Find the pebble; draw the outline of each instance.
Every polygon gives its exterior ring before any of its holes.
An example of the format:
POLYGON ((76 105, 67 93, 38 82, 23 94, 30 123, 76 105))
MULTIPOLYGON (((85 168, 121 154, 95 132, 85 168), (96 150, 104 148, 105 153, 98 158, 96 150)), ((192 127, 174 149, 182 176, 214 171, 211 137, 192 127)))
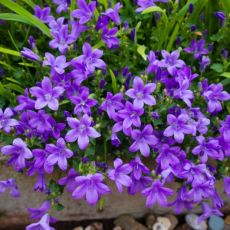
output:
POLYGON ((84 229, 87 230, 96 230, 96 229, 93 225, 89 225, 84 229))
POLYGON ((192 230, 191 226, 190 228, 188 224, 184 223, 184 224, 177 227, 176 230, 192 230))
POLYGON ((161 224, 162 226, 163 224, 163 228, 164 226, 166 230, 169 230, 171 227, 171 223, 169 218, 165 217, 157 217, 157 221, 156 222, 161 224))
POLYGON ((230 215, 228 215, 226 216, 224 221, 226 225, 230 225, 230 215))
POLYGON ((125 214, 127 215, 122 215, 115 220, 114 223, 117 226, 119 226, 123 229, 121 230, 148 230, 148 228, 143 225, 135 220, 132 216, 125 214))
POLYGON ((161 223, 157 222, 153 225, 152 230, 168 230, 168 228, 164 227, 166 226, 161 223))
POLYGON ((116 226, 112 229, 115 230, 121 230, 123 229, 119 226, 116 226))
POLYGON ((192 229, 197 230, 207 230, 208 228, 207 223, 204 221, 203 221, 200 223, 198 223, 198 218, 200 217, 195 214, 187 214, 185 218, 186 222, 192 229))
POLYGON ((145 221, 145 225, 150 229, 152 229, 153 226, 156 221, 156 217, 152 214, 148 214, 146 217, 145 221))
POLYGON ((176 229, 175 228, 178 224, 178 219, 176 218, 177 217, 171 214, 164 217, 166 217, 170 220, 171 226, 169 229, 170 230, 176 229))
POLYGON ((103 230, 103 224, 100 222, 94 222, 92 225, 94 226, 96 230, 103 230))
POLYGON ((76 227, 72 230, 83 230, 85 229, 81 226, 77 226, 79 227, 76 227))
POLYGON ((208 223, 210 230, 223 230, 224 228, 224 221, 221 217, 213 215, 209 218, 209 219, 208 223))

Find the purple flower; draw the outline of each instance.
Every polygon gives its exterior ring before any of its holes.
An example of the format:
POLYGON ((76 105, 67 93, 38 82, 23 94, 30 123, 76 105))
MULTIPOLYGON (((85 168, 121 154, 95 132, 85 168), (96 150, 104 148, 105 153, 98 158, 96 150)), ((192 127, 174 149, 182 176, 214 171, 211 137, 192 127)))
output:
POLYGON ((53 3, 59 6, 57 7, 56 11, 59 15, 63 10, 63 12, 67 12, 68 10, 68 0, 53 0, 53 3))
POLYGON ((78 145, 81 150, 85 150, 89 144, 89 137, 95 138, 100 137, 100 134, 92 127, 91 126, 91 118, 87 115, 86 114, 79 120, 76 118, 68 117, 67 120, 68 124, 72 129, 66 134, 65 138, 67 142, 75 142, 77 139, 78 141, 78 145))
POLYGON ((50 222, 50 218, 49 214, 47 214, 43 215, 43 216, 39 222, 31 224, 25 228, 27 229, 25 230, 39 230, 37 229, 46 230, 56 230, 52 227, 50 227, 49 222, 50 222))
POLYGON ((148 146, 153 146, 157 144, 158 143, 158 139, 153 135, 153 129, 151 125, 149 124, 145 126, 142 131, 138 130, 132 130, 131 133, 132 138, 135 140, 131 146, 129 147, 129 151, 131 152, 135 152, 139 150, 143 156, 148 157, 150 153, 150 147, 148 146))
POLYGON ((16 138, 13 142, 13 145, 8 145, 1 148, 1 151, 3 155, 10 155, 11 157, 11 159, 7 162, 10 164, 14 164, 15 170, 19 170, 25 168, 26 164, 26 159, 30 159, 34 156, 33 155, 29 148, 27 148, 27 146, 25 142, 20 138, 16 138))
POLYGON ((145 189, 141 192, 142 194, 143 195, 147 197, 146 204, 146 206, 150 208, 156 203, 157 203, 164 207, 167 206, 167 196, 172 196, 173 194, 173 190, 165 187, 162 184, 159 179, 157 179, 152 183, 151 187, 145 189))
POLYGON ((220 131, 223 136, 223 138, 226 142, 230 142, 230 115, 227 115, 226 120, 221 122, 221 126, 220 131))
POLYGON ((90 20, 93 17, 95 9, 96 9, 96 2, 94 1, 90 2, 87 6, 87 4, 85 0, 78 0, 77 3, 79 9, 72 11, 71 16, 80 19, 79 22, 80 24, 84 24, 90 20))
POLYGON ((196 137, 197 142, 198 140, 199 145, 197 145, 194 149, 193 147, 192 153, 195 155, 199 155, 200 159, 202 163, 206 163, 208 159, 208 157, 210 157, 214 159, 223 160, 224 158, 224 156, 222 152, 220 151, 218 151, 219 144, 218 140, 212 139, 211 139, 207 142, 206 142, 204 137, 203 136, 200 136, 196 137))
POLYGON ((204 96, 206 101, 208 101, 208 112, 211 113, 217 113, 221 111, 222 109, 222 107, 220 101, 226 101, 230 99, 230 95, 228 92, 224 91, 223 90, 223 85, 220 83, 216 84, 213 84, 209 85, 207 89, 204 89, 203 96, 204 96))
POLYGON ((132 182, 131 178, 126 174, 128 174, 133 170, 129 164, 123 164, 123 162, 120 158, 116 158, 118 159, 114 160, 114 169, 109 169, 107 172, 108 178, 111 180, 115 181, 115 183, 117 187, 119 192, 121 192, 123 191, 123 187, 122 186, 128 187, 131 186, 132 182))
POLYGON ((111 118, 115 115, 116 111, 122 109, 124 106, 122 102, 121 102, 123 99, 123 95, 122 93, 118 93, 114 95, 111 92, 107 92, 106 98, 102 103, 100 107, 101 110, 106 111, 109 117, 110 118, 111 118))
POLYGON ((35 101, 29 98, 29 92, 27 88, 24 91, 24 95, 19 95, 17 99, 18 99, 18 105, 14 108, 16 112, 17 111, 21 111, 29 109, 34 109, 35 101))
MULTIPOLYGON (((59 164, 58 165, 61 170, 66 170, 67 168, 67 159, 72 157, 73 156, 73 152, 70 149, 66 148, 66 146, 65 142, 63 138, 59 138, 56 145, 52 144, 47 144, 45 150, 49 153, 47 158, 45 164, 49 166, 54 166, 55 164, 59 164)), ((50 171, 49 173, 51 173, 50 171)))
POLYGON ((198 223, 200 223, 204 220, 208 218, 213 215, 222 216, 223 216, 223 213, 219 211, 219 210, 215 208, 212 208, 208 205, 210 204, 204 203, 202 203, 202 210, 203 214, 198 218, 198 223))
POLYGON ((59 73, 57 74, 62 74, 66 71, 64 69, 70 65, 68 64, 70 63, 66 62, 66 57, 63 55, 56 57, 56 58, 51 54, 47 52, 45 54, 46 59, 43 63, 43 66, 47 66, 47 65, 51 67, 51 73, 54 72, 59 73))
POLYGON ((27 209, 30 214, 32 219, 39 219, 49 211, 51 207, 50 201, 46 201, 38 208, 29 208, 27 209))
POLYGON ((189 118, 189 116, 185 114, 181 114, 177 117, 172 114, 168 114, 167 117, 167 121, 169 125, 165 130, 163 135, 167 137, 174 136, 174 138, 178 143, 182 143, 184 139, 184 134, 191 134, 192 132, 192 130, 190 126, 186 124, 188 122, 189 118))
POLYGON ((48 77, 44 77, 43 81, 42 79, 41 87, 34 87, 30 88, 30 93, 37 98, 35 104, 35 109, 39 109, 43 108, 48 105, 49 108, 53 110, 57 111, 59 106, 58 99, 63 93, 64 92, 64 88, 59 86, 52 88, 52 85, 50 80, 48 77))
POLYGON ((224 180, 224 190, 226 194, 230 197, 230 177, 225 177, 224 180))
POLYGON ((182 68, 185 64, 183 60, 178 59, 180 55, 179 50, 174 51, 171 53, 170 53, 165 50, 164 49, 161 53, 164 59, 160 61, 159 65, 162 67, 163 67, 167 68, 168 72, 172 75, 173 75, 177 68, 182 68))
POLYGON ((174 98, 178 99, 182 99, 186 104, 189 107, 193 106, 192 105, 191 100, 193 100, 194 96, 193 92, 190 89, 189 91, 190 83, 188 80, 183 80, 185 81, 180 80, 179 83, 179 88, 174 90, 173 93, 174 98))
POLYGON ((102 69, 106 69, 106 65, 105 63, 101 58, 103 54, 103 51, 96 49, 92 50, 92 48, 90 44, 86 42, 85 42, 82 48, 83 54, 76 58, 71 61, 71 62, 74 67, 77 63, 78 65, 78 67, 82 65, 85 67, 87 76, 94 73, 95 69, 97 68, 102 69))
POLYGON ((78 175, 79 177, 79 173, 77 173, 72 167, 69 171, 67 176, 60 179, 59 178, 58 184, 63 185, 65 185, 68 192, 72 193, 74 190, 77 184, 76 183, 75 179, 78 175))
POLYGON ((111 28, 113 29, 108 29, 106 26, 104 29, 103 27, 102 34, 102 41, 106 43, 106 44, 109 49, 116 48, 118 47, 120 43, 118 37, 117 39, 116 34, 118 30, 118 28, 117 27, 111 28))
POLYGON ((136 106, 131 103, 127 101, 124 109, 118 111, 118 115, 122 120, 123 118, 122 127, 123 125, 123 130, 126 135, 130 135, 130 129, 133 124, 135 127, 139 127, 141 126, 141 122, 140 117, 144 112, 144 109, 136 106))
POLYGON ((130 163, 131 168, 132 167, 131 177, 132 175, 136 180, 140 180, 144 173, 145 174, 150 174, 150 172, 149 168, 144 165, 141 160, 139 156, 135 157, 130 163))
POLYGON ((80 114, 82 113, 90 115, 91 113, 91 107, 95 106, 97 103, 98 102, 94 99, 89 98, 89 90, 86 88, 84 88, 79 94, 78 96, 74 96, 70 97, 71 102, 74 104, 75 104, 74 113, 75 114, 80 114))
POLYGON ((16 126, 20 124, 19 123, 16 119, 11 118, 14 114, 11 108, 7 108, 3 111, 0 107, 0 130, 2 129, 5 131, 3 132, 9 133, 11 130, 11 128, 16 126))
POLYGON ((97 31, 106 27, 109 23, 109 18, 108 17, 104 15, 100 15, 98 19, 96 24, 95 29, 97 31))
POLYGON ((214 13, 215 17, 219 19, 220 21, 221 26, 225 26, 224 25, 226 19, 226 17, 224 13, 225 12, 218 11, 214 13))
POLYGON ((140 7, 136 9, 136 12, 140 12, 144 10, 149 7, 154 6, 155 6, 155 2, 159 2, 166 3, 169 1, 167 0, 137 0, 137 5, 140 6, 140 7))
POLYGON ((8 189, 10 190, 10 194, 11 196, 16 198, 20 196, 20 192, 18 191, 18 187, 14 178, 10 178, 5 181, 0 181, 0 194, 4 192, 8 189))
POLYGON ((184 51, 188 53, 192 53, 194 54, 194 58, 197 59, 201 56, 207 55, 208 53, 208 49, 204 48, 205 42, 205 40, 203 39, 199 39, 201 40, 197 41, 194 39, 192 39, 190 46, 190 47, 185 48, 184 51))
POLYGON ((150 50, 149 56, 148 54, 147 58, 149 62, 149 64, 147 68, 147 73, 152 73, 157 72, 157 69, 158 71, 160 61, 158 60, 155 54, 155 52, 151 51, 150 50))
POLYGON ((121 22, 119 14, 119 10, 123 7, 121 3, 119 2, 115 4, 114 9, 111 8, 107 9, 105 13, 103 14, 109 17, 115 24, 119 25, 121 22))
POLYGON ((93 205, 97 203, 101 196, 102 195, 111 193, 110 192, 110 190, 108 186, 103 183, 103 178, 102 174, 98 173, 94 174, 89 174, 86 176, 79 176, 75 178, 75 180, 77 184, 77 188, 73 191, 72 196, 75 199, 80 199, 84 197, 85 197, 87 202, 89 205, 93 205))
POLYGON ((51 11, 50 7, 40 8, 37 4, 34 8, 35 16, 43 22, 46 23, 48 23, 54 19, 54 17, 52 16, 50 16, 50 11, 51 11))
POLYGON ((144 84, 143 80, 139 77, 135 77, 134 80, 133 85, 133 89, 128 89, 130 90, 126 91, 126 95, 133 99, 134 99, 134 106, 136 106, 142 108, 144 105, 145 104, 152 106, 156 104, 156 102, 155 98, 151 95, 154 91, 156 87, 157 86, 153 83, 149 83, 145 85, 144 84))
POLYGON ((22 56, 28 59, 35 61, 40 61, 41 59, 41 57, 33 51, 32 50, 25 47, 23 47, 23 50, 21 52, 22 56))
POLYGON ((202 73, 204 73, 207 66, 209 66, 211 62, 210 58, 206 56, 202 56, 202 58, 200 62, 200 69, 202 73))

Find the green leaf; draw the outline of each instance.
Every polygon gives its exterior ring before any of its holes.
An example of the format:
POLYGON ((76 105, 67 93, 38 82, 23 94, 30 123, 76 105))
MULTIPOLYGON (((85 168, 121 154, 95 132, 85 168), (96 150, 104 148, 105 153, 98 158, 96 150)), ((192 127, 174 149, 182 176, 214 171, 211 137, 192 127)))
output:
POLYGON ((137 51, 142 57, 146 62, 147 59, 145 52, 146 48, 144 45, 138 45, 137 50, 137 51))
POLYGON ((53 206, 54 209, 58 211, 62 211, 64 209, 64 205, 63 205, 59 203, 57 204, 56 202, 53 206))
POLYGON ((49 37, 51 37, 51 36, 50 32, 48 28, 43 22, 38 19, 28 11, 18 4, 10 0, 1 0, 0 3, 1 4, 9 9, 13 11, 19 15, 23 17, 28 21, 34 26, 41 30, 43 33, 49 37))
POLYGON ((14 21, 21 22, 23 23, 32 25, 27 19, 20 15, 12 13, 0 13, 0 18, 1 20, 10 21, 14 21))
POLYGON ((210 68, 216 72, 218 73, 222 73, 224 68, 222 64, 220 63, 215 63, 213 64, 212 64, 210 68))
POLYGON ((9 84, 4 84, 4 88, 5 87, 18 92, 22 94, 23 94, 24 90, 24 89, 16 84, 12 83, 7 83, 9 84))
POLYGON ((161 8, 157 6, 152 6, 150 7, 149 7, 143 11, 142 12, 141 14, 146 14, 154 12, 159 12, 166 13, 164 12, 166 11, 161 8))
POLYGON ((117 81, 113 71, 110 69, 109 70, 111 77, 112 83, 112 87, 113 91, 115 93, 118 91, 117 86, 117 81))
POLYGON ((102 211, 104 206, 105 200, 103 196, 102 195, 99 201, 99 211, 102 211))
POLYGON ((0 53, 3 53, 11 55, 20 57, 21 56, 20 52, 13 50, 1 47, 0 48, 0 53))
POLYGON ((35 5, 35 3, 34 3, 30 0, 21 0, 24 2, 32 8, 34 9, 35 5))
POLYGON ((98 2, 102 4, 102 6, 103 4, 106 10, 108 7, 108 1, 106 0, 98 0, 98 2))
POLYGON ((225 72, 220 75, 221 76, 226 78, 230 78, 230 72, 225 72))

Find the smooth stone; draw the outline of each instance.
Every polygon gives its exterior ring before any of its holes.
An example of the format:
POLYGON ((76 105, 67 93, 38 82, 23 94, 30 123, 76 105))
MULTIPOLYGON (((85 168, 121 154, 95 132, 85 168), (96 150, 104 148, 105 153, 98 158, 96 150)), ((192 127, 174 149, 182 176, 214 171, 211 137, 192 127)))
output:
POLYGON ((148 230, 148 228, 143 225, 135 220, 133 217, 127 214, 123 215, 122 215, 115 220, 114 223, 116 226, 120 226, 123 230, 148 230))
POLYGON ((123 229, 119 226, 116 226, 112 229, 115 230, 121 230, 123 229))
POLYGON ((210 230, 223 230, 224 228, 224 221, 221 217, 213 215, 209 218, 209 219, 208 223, 210 230))
POLYGON ((186 223, 184 223, 184 224, 177 227, 176 230, 192 230, 192 228, 186 223))
POLYGON ((165 227, 166 226, 161 223, 157 222, 153 225, 152 230, 169 230, 169 229, 165 227))
POLYGON ((171 214, 169 215, 164 216, 166 217, 170 220, 171 224, 171 227, 168 229, 171 230, 175 229, 175 228, 178 224, 178 219, 176 218, 177 217, 171 214))
POLYGON ((76 227, 72 230, 83 230, 85 229, 81 226, 77 226, 79 227, 76 227))
POLYGON ((226 225, 230 225, 230 215, 228 215, 226 216, 224 221, 226 225))
POLYGON ((152 214, 148 214, 145 219, 145 225, 150 229, 152 229, 153 226, 156 221, 156 217, 152 214))
POLYGON ((96 229, 93 225, 89 225, 84 229, 87 230, 96 230, 96 229))
POLYGON ((157 217, 157 221, 155 222, 160 223, 168 230, 170 229, 172 225, 170 219, 166 217, 157 217))
POLYGON ((92 224, 96 229, 97 230, 103 230, 103 224, 100 222, 95 222, 92 224))
POLYGON ((230 230, 230 225, 226 224, 224 226, 224 230, 230 230))
POLYGON ((199 216, 195 214, 187 214, 185 218, 186 222, 192 229, 197 230, 207 230, 208 228, 207 223, 204 221, 203 221, 200 223, 198 223, 198 220, 199 216))

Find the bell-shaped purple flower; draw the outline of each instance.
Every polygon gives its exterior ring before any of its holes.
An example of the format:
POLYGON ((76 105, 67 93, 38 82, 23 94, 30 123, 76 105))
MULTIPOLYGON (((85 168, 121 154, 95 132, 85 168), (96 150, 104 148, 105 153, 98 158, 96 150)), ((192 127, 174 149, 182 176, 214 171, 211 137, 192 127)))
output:
POLYGON ((181 114, 177 117, 172 114, 168 114, 167 117, 167 121, 169 125, 165 130, 163 135, 167 137, 174 136, 174 138, 178 143, 182 143, 184 139, 184 134, 190 134, 193 132, 191 126, 185 123, 187 123, 189 119, 189 116, 186 114, 181 114))
POLYGON ((225 177, 224 180, 224 190, 226 194, 230 197, 230 177, 225 177))
POLYGON ((123 162, 120 158, 116 158, 118 159, 114 160, 114 169, 110 169, 107 171, 107 175, 109 179, 114 181, 117 187, 119 192, 122 192, 123 190, 123 186, 127 187, 131 186, 132 182, 131 178, 128 175, 132 170, 131 166, 128 164, 123 164, 123 162))
POLYGON ((69 11, 68 10, 68 4, 69 6, 68 2, 70 1, 66 0, 53 0, 52 2, 58 6, 56 9, 56 13, 60 14, 62 11, 65 12, 69 11))
POLYGON ((45 163, 45 165, 52 166, 54 166, 55 164, 59 164, 58 165, 61 170, 66 170, 67 168, 67 159, 72 157, 73 156, 73 152, 69 149, 66 146, 66 144, 63 138, 59 138, 56 145, 52 144, 47 144, 45 150, 49 153, 45 163))
POLYGON ((146 206, 150 208, 156 203, 164 207, 167 206, 167 196, 172 196, 174 192, 172 191, 174 190, 164 187, 163 184, 159 181, 161 180, 157 179, 152 183, 151 187, 147 188, 142 191, 142 195, 146 196, 147 197, 146 202, 146 206))
POLYGON ((33 51, 32 50, 25 47, 24 46, 22 52, 21 50, 21 55, 24 57, 33 61, 41 61, 41 57, 33 51))
POLYGON ((10 194, 11 196, 16 198, 20 197, 20 193, 18 189, 18 187, 16 183, 16 180, 14 178, 10 178, 5 181, 0 181, 0 194, 4 192, 9 189, 10 190, 10 194))
POLYGON ((199 59, 200 57, 208 54, 208 49, 204 48, 205 42, 205 40, 203 39, 199 39, 201 40, 197 41, 194 39, 193 38, 190 44, 190 47, 185 48, 184 51, 187 53, 193 53, 195 59, 199 59))
POLYGON ((87 115, 85 114, 79 121, 77 118, 73 118, 69 117, 67 119, 68 124, 72 129, 66 134, 65 138, 67 142, 75 142, 77 139, 78 141, 78 145, 81 150, 85 150, 89 144, 89 137, 95 138, 100 137, 100 134, 92 127, 91 126, 91 118, 87 115))
POLYGON ((29 208, 27 209, 30 214, 32 219, 39 219, 49 211, 51 207, 51 205, 50 201, 46 201, 38 208, 29 208))
POLYGON ((118 38, 116 36, 118 29, 117 27, 111 28, 113 29, 109 29, 106 27, 104 27, 102 31, 102 41, 106 43, 106 45, 109 49, 116 48, 118 47, 120 43, 118 38))
POLYGON ((27 148, 27 144, 20 138, 16 138, 13 142, 13 145, 8 145, 1 148, 1 151, 3 155, 11 156, 11 158, 8 162, 9 164, 13 164, 15 168, 15 170, 19 170, 25 168, 26 164, 26 159, 30 159, 34 156, 33 155, 29 148, 27 148))
POLYGON ((30 88, 30 93, 37 98, 35 104, 35 109, 40 109, 46 107, 44 106, 48 106, 51 110, 53 110, 57 111, 59 106, 58 98, 63 94, 64 90, 64 88, 60 86, 57 86, 53 88, 50 80, 48 77, 44 77, 43 81, 42 79, 41 87, 34 87, 30 88))
POLYGON ((131 131, 131 135, 134 140, 133 144, 129 147, 129 151, 131 152, 135 152, 139 150, 143 156, 148 157, 150 154, 150 146, 152 147, 158 143, 158 139, 153 134, 153 129, 151 125, 149 124, 145 126, 142 131, 138 130, 133 130, 131 131))
POLYGON ((96 9, 96 1, 91 1, 88 5, 87 2, 84 0, 78 0, 77 3, 79 9, 72 11, 71 16, 79 19, 79 23, 81 24, 85 24, 87 22, 93 17, 95 9, 96 9))
POLYGON ((95 205, 100 199, 101 195, 108 194, 110 193, 110 190, 108 186, 104 184, 102 174, 98 173, 94 174, 89 174, 86 176, 79 176, 75 178, 75 179, 77 186, 75 190, 73 191, 72 196, 75 199, 81 199, 84 197, 89 205, 95 205))
POLYGON ((49 225, 50 221, 50 217, 49 214, 47 214, 43 215, 43 216, 39 222, 31 224, 25 228, 27 229, 25 230, 36 230, 40 229, 45 230, 55 230, 54 228, 49 225))
POLYGON ((151 95, 154 91, 156 87, 156 84, 152 83, 148 83, 145 85, 143 81, 140 77, 135 77, 133 83, 133 89, 130 89, 126 91, 126 95, 133 99, 134 99, 134 106, 136 106, 141 108, 145 105, 144 104, 152 106, 156 104, 156 102, 155 98, 151 95))
POLYGON ((119 14, 119 10, 123 7, 121 3, 119 2, 115 4, 114 9, 111 8, 107 9, 105 13, 103 14, 105 15, 111 19, 115 24, 119 25, 121 22, 119 14))
POLYGON ((51 11, 50 7, 41 8, 37 5, 35 5, 34 10, 35 16, 43 22, 46 23, 48 23, 54 19, 54 17, 50 15, 51 11))
POLYGON ((17 126, 18 124, 19 126, 19 122, 15 119, 11 118, 14 114, 11 108, 7 108, 3 111, 0 107, 0 130, 2 129, 7 133, 9 133, 13 127, 17 126))

